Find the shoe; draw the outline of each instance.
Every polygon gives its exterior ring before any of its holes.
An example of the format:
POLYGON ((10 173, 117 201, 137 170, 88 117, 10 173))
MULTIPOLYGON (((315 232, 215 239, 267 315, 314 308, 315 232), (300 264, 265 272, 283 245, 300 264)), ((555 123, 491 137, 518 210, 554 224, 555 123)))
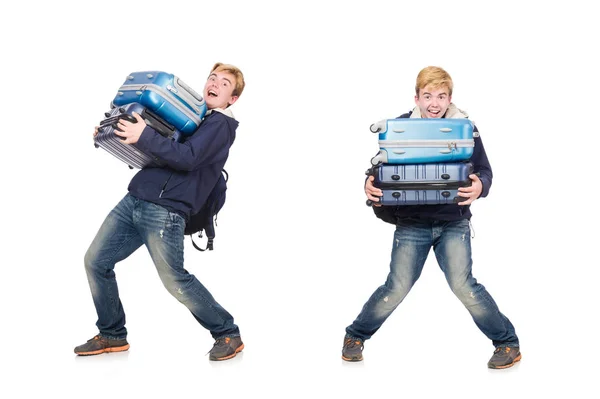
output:
POLYGON ((348 361, 354 362, 355 361, 362 361, 363 359, 362 352, 364 348, 364 344, 362 340, 357 338, 345 337, 342 352, 342 359, 348 361))
POLYGON ((212 349, 208 352, 210 353, 209 359, 213 361, 217 361, 226 360, 234 357, 240 352, 244 349, 244 345, 242 341, 240 335, 235 337, 226 337, 217 339, 214 344, 212 349))
POLYGON ((488 367, 494 369, 502 369, 511 367, 517 362, 521 360, 521 355, 519 347, 497 347, 488 363, 488 367))
POLYGON ((91 355, 95 355, 107 352, 116 352, 127 351, 130 346, 126 339, 111 339, 103 337, 100 335, 96 335, 86 343, 75 348, 74 351, 77 355, 86 356, 91 355))

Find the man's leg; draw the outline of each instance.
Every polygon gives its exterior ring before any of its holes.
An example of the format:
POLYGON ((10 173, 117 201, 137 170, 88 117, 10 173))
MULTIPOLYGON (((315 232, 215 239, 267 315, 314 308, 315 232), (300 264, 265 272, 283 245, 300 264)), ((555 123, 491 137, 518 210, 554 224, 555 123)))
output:
POLYGON ((97 323, 99 334, 74 349, 77 355, 95 355, 107 352, 115 352, 127 350, 129 346, 126 339, 127 333, 125 326, 125 315, 119 295, 114 269, 116 263, 126 258, 142 245, 142 241, 132 223, 132 215, 134 199, 127 194, 121 201, 109 214, 106 218, 85 255, 84 261, 87 277, 98 318, 97 323))
POLYGON ((518 347, 519 343, 514 327, 507 317, 502 314, 494 300, 483 285, 478 283, 472 275, 472 265, 469 220, 461 220, 452 222, 437 222, 434 226, 434 250, 440 267, 445 274, 446 279, 453 292, 461 301, 470 313, 477 326, 493 343, 497 347, 518 347))
POLYGON ((236 337, 240 335, 238 326, 234 324, 234 319, 213 297, 207 289, 200 283, 196 277, 185 270, 183 265, 185 220, 181 215, 171 212, 160 206, 144 201, 140 201, 140 218, 136 221, 136 225, 151 256, 163 284, 170 294, 187 307, 199 323, 210 332, 215 339, 236 337))
POLYGON ((361 312, 353 323, 346 328, 347 338, 357 338, 364 341, 370 338, 380 327, 402 301, 420 276, 429 251, 431 247, 431 229, 429 223, 401 222, 397 226, 394 236, 394 241, 391 256, 390 271, 387 277, 385 284, 376 289, 364 306, 361 312))

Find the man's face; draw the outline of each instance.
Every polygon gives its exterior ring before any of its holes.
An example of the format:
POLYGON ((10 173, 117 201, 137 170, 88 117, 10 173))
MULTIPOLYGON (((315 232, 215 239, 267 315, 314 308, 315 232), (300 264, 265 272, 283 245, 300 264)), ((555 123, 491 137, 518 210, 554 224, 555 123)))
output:
POLYGON ((448 89, 444 87, 434 90, 428 86, 423 89, 419 89, 419 96, 415 96, 415 104, 420 108, 422 118, 442 118, 451 102, 451 97, 448 93, 448 89))
POLYGON ((234 75, 228 72, 220 71, 222 72, 212 72, 207 81, 204 88, 203 95, 208 109, 220 108, 224 109, 228 106, 233 104, 237 100, 238 96, 233 96, 232 94, 234 90, 236 81, 234 75))

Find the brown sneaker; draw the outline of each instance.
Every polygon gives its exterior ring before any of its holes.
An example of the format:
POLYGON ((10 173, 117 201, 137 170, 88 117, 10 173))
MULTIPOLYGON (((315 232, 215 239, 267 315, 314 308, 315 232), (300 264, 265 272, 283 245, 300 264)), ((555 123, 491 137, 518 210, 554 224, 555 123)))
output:
POLYGON ((76 347, 74 351, 77 355, 86 356, 91 355, 95 355, 107 352, 116 352, 127 351, 130 346, 126 339, 122 339, 116 340, 107 338, 97 335, 90 339, 84 344, 76 347))
POLYGON ((511 367, 517 362, 521 360, 521 355, 519 347, 497 347, 488 363, 488 367, 494 369, 502 369, 511 367))
POLYGON ((356 338, 349 337, 345 336, 344 341, 342 352, 342 359, 349 362, 362 361, 363 357, 362 352, 364 348, 364 344, 363 340, 356 338))
POLYGON ((209 359, 213 361, 217 361, 226 360, 234 357, 245 348, 240 336, 235 337, 226 337, 218 339, 215 342, 212 349, 208 352, 210 353, 209 359))

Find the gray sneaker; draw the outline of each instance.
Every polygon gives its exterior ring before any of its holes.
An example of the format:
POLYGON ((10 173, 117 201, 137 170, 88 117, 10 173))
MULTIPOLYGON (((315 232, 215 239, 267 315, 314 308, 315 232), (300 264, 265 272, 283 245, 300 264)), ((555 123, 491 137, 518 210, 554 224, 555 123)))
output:
POLYGON ((362 352, 364 348, 363 340, 356 338, 349 337, 345 337, 342 352, 342 358, 343 360, 352 362, 357 361, 362 361, 363 359, 362 352))
POLYGON ((100 335, 96 335, 84 344, 76 347, 74 351, 77 355, 86 356, 91 355, 95 355, 108 352, 116 352, 127 351, 130 346, 126 339, 121 339, 117 340, 105 338, 100 335))
POLYGON ((488 363, 488 367, 492 369, 502 369, 511 367, 517 362, 521 360, 521 355, 519 347, 497 347, 488 363))
POLYGON ((234 357, 240 352, 244 349, 244 345, 242 341, 240 335, 236 337, 226 337, 218 339, 215 342, 212 349, 208 352, 210 353, 209 359, 213 361, 217 361, 226 360, 234 357))

